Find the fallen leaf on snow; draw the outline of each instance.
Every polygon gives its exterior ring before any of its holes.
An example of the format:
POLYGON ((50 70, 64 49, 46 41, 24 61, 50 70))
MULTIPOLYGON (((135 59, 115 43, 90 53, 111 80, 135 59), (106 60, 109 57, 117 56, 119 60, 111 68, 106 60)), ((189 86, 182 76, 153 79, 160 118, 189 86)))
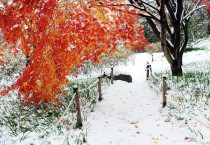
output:
POLYGON ((155 144, 158 144, 158 141, 156 140, 152 142, 155 144))

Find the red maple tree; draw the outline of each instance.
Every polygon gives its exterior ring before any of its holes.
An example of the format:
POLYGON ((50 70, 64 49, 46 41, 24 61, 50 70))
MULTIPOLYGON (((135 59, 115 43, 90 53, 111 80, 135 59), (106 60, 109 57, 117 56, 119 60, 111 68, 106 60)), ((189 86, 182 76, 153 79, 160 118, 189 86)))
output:
MULTIPOLYGON (((66 76, 71 74, 73 67, 79 67, 85 60, 92 60, 97 63, 98 61, 98 56, 104 53, 109 53, 116 50, 119 41, 123 41, 125 45, 135 46, 140 43, 143 46, 148 43, 144 37, 143 32, 143 28, 136 23, 138 16, 130 13, 134 10, 128 9, 124 9, 124 12, 119 14, 119 11, 104 7, 93 7, 91 3, 76 1, 71 2, 67 1, 45 0, 14 0, 11 2, 2 2, 2 6, 0 8, 0 28, 7 45, 10 46, 10 50, 15 53, 21 51, 29 60, 21 75, 13 85, 1 92, 1 95, 5 95, 9 90, 19 89, 19 98, 26 104, 31 102, 38 103, 42 101, 49 102, 58 103, 57 96, 65 93, 63 84, 68 83, 66 76)), ((3 45, 0 49, 4 49, 3 45)))

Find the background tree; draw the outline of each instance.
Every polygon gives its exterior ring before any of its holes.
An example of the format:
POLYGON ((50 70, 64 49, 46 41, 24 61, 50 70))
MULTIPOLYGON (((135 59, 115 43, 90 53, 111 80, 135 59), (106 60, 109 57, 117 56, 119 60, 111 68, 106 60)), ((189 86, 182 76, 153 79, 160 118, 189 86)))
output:
POLYGON ((182 76, 182 58, 185 48, 186 48, 189 37, 188 36, 188 24, 193 14, 196 10, 200 9, 199 5, 201 1, 200 1, 195 4, 191 3, 191 5, 187 5, 190 4, 185 2, 187 1, 179 0, 175 1, 171 0, 161 0, 159 4, 159 1, 154 1, 154 3, 146 3, 143 1, 141 1, 134 4, 139 4, 143 5, 141 8, 148 12, 149 16, 145 16, 147 21, 150 25, 157 37, 160 39, 163 52, 165 56, 171 67, 172 73, 172 75, 177 76, 182 76), (158 23, 161 27, 161 29, 158 28, 158 23), (159 11, 158 6, 160 6, 160 10, 159 11), (184 35, 182 37, 182 33, 183 31, 184 35), (157 17, 158 14, 161 17, 157 17))
POLYGON ((148 43, 144 37, 142 27, 135 20, 139 17, 136 15, 127 15, 126 11, 131 12, 133 11, 130 9, 125 11, 125 13, 120 13, 106 8, 98 7, 92 7, 91 4, 86 1, 70 1, 60 0, 62 1, 50 0, 47 1, 43 0, 17 0, 9 1, 5 0, 0 3, 0 30, 2 33, 5 41, 4 45, 0 45, 0 51, 4 50, 6 46, 14 54, 21 51, 27 59, 27 64, 23 71, 14 84, 1 92, 1 95, 5 95, 10 90, 18 89, 20 99, 26 104, 31 102, 38 103, 42 101, 49 102, 58 103, 57 98, 63 94, 65 94, 64 88, 64 84, 68 82, 66 76, 72 73, 73 68, 78 67, 86 60, 92 60, 96 63, 99 62, 99 55, 108 53, 107 54, 116 50, 119 41, 123 42, 123 46, 135 46, 141 44, 148 43))
POLYGON ((208 12, 206 10, 202 9, 201 9, 195 13, 193 17, 189 23, 189 32, 188 30, 189 38, 189 42, 194 42, 199 39, 206 37, 208 37, 209 34, 208 29, 208 22, 209 24, 208 12))
POLYGON ((190 20, 195 12, 205 6, 201 5, 202 0, 195 1, 179 0, 173 1, 175 0, 154 0, 150 1, 138 0, 132 0, 124 1, 120 0, 116 1, 110 0, 102 5, 107 6, 105 5, 114 6, 132 7, 139 11, 139 16, 144 17, 151 28, 153 32, 161 42, 162 50, 165 56, 171 67, 172 75, 175 76, 182 76, 183 72, 182 71, 182 59, 184 51, 187 45, 189 39, 188 30, 188 25, 190 20))
MULTIPOLYGON (((193 42, 204 37, 208 37, 208 36, 210 33, 209 29, 210 27, 210 14, 207 8, 208 7, 204 7, 204 8, 199 10, 195 13, 194 14, 189 23, 188 30, 189 28, 188 32, 189 38, 189 42, 193 42)), ((147 38, 150 43, 158 43, 159 41, 156 35, 152 32, 151 28, 147 23, 147 21, 143 20, 142 19, 142 23, 144 28, 145 37, 147 38)), ((186 0, 187 5, 191 5, 192 3, 192 1, 190 0, 186 0)), ((207 3, 205 4, 209 6, 209 4, 207 3)), ((182 34, 183 36, 183 31, 182 34)), ((210 1, 209 2, 210 4, 210 1)))

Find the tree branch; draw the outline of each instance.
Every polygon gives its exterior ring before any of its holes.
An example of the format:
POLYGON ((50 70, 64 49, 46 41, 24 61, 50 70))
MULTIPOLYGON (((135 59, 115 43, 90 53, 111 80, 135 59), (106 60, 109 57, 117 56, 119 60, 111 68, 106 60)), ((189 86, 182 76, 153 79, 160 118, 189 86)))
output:
POLYGON ((182 46, 181 51, 180 52, 182 56, 187 45, 189 39, 188 30, 188 21, 184 24, 182 24, 182 26, 184 30, 184 39, 185 37, 184 42, 182 46))
POLYGON ((171 66, 173 64, 173 60, 170 52, 168 48, 167 48, 166 33, 166 26, 167 20, 165 10, 165 1, 168 1, 166 0, 161 0, 160 10, 161 24, 160 22, 161 26, 161 29, 160 38, 162 50, 164 54, 164 55, 171 66))
POLYGON ((169 1, 166 1, 166 7, 170 15, 171 19, 171 20, 175 20, 176 18, 174 12, 173 6, 171 5, 169 1))
MULTIPOLYGON (((143 6, 145 10, 151 17, 153 19, 159 22, 160 22, 160 18, 158 18, 153 14, 149 11, 145 5, 147 5, 141 0, 137 2, 140 2, 138 4, 143 6)), ((160 12, 157 8, 158 13, 160 13, 160 12)))
POLYGON ((151 8, 157 11, 157 12, 161 12, 159 10, 150 4, 142 0, 141 0, 142 4, 146 5, 151 8))
POLYGON ((205 7, 207 6, 203 5, 202 6, 195 8, 190 12, 183 17, 182 21, 186 20, 185 19, 189 20, 190 18, 191 16, 192 18, 193 13, 198 10, 204 7, 205 7))

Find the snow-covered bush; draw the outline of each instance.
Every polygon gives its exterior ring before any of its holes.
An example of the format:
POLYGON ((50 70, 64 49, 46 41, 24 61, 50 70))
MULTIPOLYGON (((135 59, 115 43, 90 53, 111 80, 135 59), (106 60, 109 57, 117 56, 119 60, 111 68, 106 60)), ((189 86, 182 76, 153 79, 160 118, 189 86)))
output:
POLYGON ((12 54, 8 52, 5 55, 5 56, 0 57, 0 58, 2 61, 2 65, 0 67, 0 72, 3 77, 3 75, 6 76, 12 76, 12 75, 21 73, 22 70, 25 63, 25 58, 21 55, 20 54, 16 56, 15 56, 12 54))
POLYGON ((22 71, 25 66, 25 57, 20 53, 14 55, 14 53, 10 52, 6 49, 2 49, 5 51, 1 51, 0 60, 0 91, 5 87, 12 85, 15 82, 22 72, 22 71))

